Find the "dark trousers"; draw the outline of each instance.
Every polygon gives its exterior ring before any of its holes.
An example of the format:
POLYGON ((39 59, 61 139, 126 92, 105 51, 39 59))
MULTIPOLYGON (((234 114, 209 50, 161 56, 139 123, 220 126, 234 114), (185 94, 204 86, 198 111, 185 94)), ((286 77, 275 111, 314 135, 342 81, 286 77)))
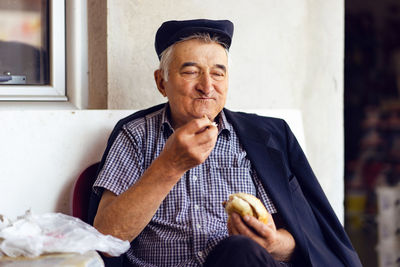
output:
MULTIPOLYGON (((209 253, 203 266, 206 267, 222 267, 226 266, 233 267, 281 267, 292 266, 287 263, 276 261, 266 250, 253 240, 245 236, 235 235, 236 236, 231 236, 223 240, 209 253)), ((102 256, 106 267, 116 267, 129 266, 128 260, 124 262, 124 256, 113 258, 109 258, 102 256)))
POLYGON ((203 266, 208 267, 226 266, 235 267, 269 267, 267 266, 276 267, 291 266, 288 264, 277 261, 262 247, 258 243, 247 237, 239 235, 231 236, 221 241, 209 254, 203 266))

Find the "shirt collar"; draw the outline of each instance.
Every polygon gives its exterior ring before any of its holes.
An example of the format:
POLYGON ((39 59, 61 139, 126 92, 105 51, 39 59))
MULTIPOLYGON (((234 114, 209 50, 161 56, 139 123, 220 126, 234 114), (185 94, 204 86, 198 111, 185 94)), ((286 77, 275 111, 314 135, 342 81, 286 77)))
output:
POLYGON ((168 117, 169 111, 169 104, 167 103, 164 107, 162 111, 161 122, 161 126, 160 130, 164 133, 167 138, 174 132, 174 129, 172 127, 168 117))
POLYGON ((218 126, 219 134, 226 135, 227 138, 230 139, 231 133, 233 130, 233 126, 228 122, 226 117, 224 111, 222 110, 217 117, 216 120, 218 124, 218 126))
MULTIPOLYGON (((215 120, 217 122, 218 126, 218 134, 226 135, 227 138, 230 139, 231 131, 232 133, 233 129, 232 125, 228 122, 224 112, 223 109, 217 116, 215 120)), ((174 132, 174 130, 172 126, 170 121, 169 110, 169 104, 167 103, 164 107, 162 111, 161 122, 161 126, 160 130, 165 134, 167 138, 174 132)))

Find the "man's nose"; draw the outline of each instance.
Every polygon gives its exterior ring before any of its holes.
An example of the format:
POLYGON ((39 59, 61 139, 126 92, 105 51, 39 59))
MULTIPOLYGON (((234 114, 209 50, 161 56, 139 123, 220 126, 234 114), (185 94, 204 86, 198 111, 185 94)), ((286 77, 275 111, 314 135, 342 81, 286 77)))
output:
POLYGON ((203 93, 203 94, 208 95, 211 91, 212 93, 213 88, 212 77, 211 79, 210 73, 206 72, 203 72, 199 79, 198 86, 197 84, 197 89, 203 93))

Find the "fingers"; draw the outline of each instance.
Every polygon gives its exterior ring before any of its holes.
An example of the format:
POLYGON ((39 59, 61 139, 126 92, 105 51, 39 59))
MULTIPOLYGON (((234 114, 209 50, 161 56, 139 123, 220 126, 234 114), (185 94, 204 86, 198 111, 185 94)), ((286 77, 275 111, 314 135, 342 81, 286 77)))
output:
POLYGON ((231 216, 228 217, 227 226, 229 235, 238 235, 240 234, 236 227, 236 225, 237 224, 233 223, 231 216))
POLYGON ((217 126, 213 123, 205 116, 205 117, 199 119, 195 119, 191 121, 177 130, 176 134, 181 136, 184 141, 188 146, 190 148, 202 147, 207 151, 211 152, 214 146, 217 139, 218 134, 218 130, 217 126))
POLYGON ((251 216, 244 216, 243 221, 250 227, 260 236, 266 238, 268 238, 273 234, 274 230, 273 226, 273 222, 269 221, 269 225, 267 225, 261 222, 255 218, 251 216))
POLYGON ((217 140, 218 134, 218 129, 217 131, 216 127, 210 127, 202 132, 202 133, 197 134, 195 137, 196 141, 199 146, 204 146, 212 150, 217 140))
POLYGON ((229 215, 227 223, 228 234, 231 235, 235 235, 236 233, 235 234, 233 227, 232 229, 233 225, 232 227, 231 217, 229 215))
POLYGON ((205 114, 204 117, 198 119, 194 119, 183 126, 181 128, 185 130, 187 133, 192 134, 199 134, 203 132, 208 129, 212 128, 216 128, 216 124, 215 124, 209 120, 209 119, 205 114))
POLYGON ((230 216, 231 218, 231 229, 234 234, 239 234, 247 236, 255 240, 259 240, 260 238, 266 240, 272 240, 275 236, 275 232, 274 228, 270 225, 266 225, 258 220, 252 216, 244 216, 244 218, 240 217, 238 214, 234 213, 230 216))
POLYGON ((235 213, 232 213, 230 217, 231 217, 232 223, 232 229, 235 229, 235 232, 238 234, 244 235, 250 237, 254 237, 255 235, 253 231, 247 226, 239 215, 235 213))
POLYGON ((251 216, 247 216, 241 217, 238 214, 234 213, 229 216, 228 221, 228 231, 230 235, 243 235, 249 237, 266 249, 277 260, 284 261, 289 260, 295 248, 296 243, 292 235, 286 230, 282 228, 276 231, 273 220, 271 220, 270 224, 266 225, 259 221, 255 218, 251 216))
POLYGON ((263 247, 268 250, 269 245, 270 241, 273 237, 273 231, 270 227, 260 222, 255 218, 251 216, 246 216, 245 215, 246 219, 242 218, 237 214, 233 213, 231 216, 231 223, 230 227, 233 235, 242 235, 246 236, 250 238, 259 244, 263 247))
POLYGON ((206 160, 213 149, 217 140, 218 130, 206 116, 205 118, 194 119, 178 129, 173 133, 167 141, 159 158, 167 162, 178 172, 186 171, 202 163, 206 160))

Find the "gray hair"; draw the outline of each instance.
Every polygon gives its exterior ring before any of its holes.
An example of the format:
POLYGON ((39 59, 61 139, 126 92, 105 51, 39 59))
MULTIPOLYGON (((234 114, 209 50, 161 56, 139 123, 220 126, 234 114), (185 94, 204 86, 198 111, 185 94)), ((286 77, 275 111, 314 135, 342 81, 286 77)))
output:
MULTIPOLYGON (((165 81, 168 81, 169 67, 173 57, 173 51, 176 44, 177 43, 175 43, 164 50, 161 54, 160 62, 159 66, 159 70, 161 70, 165 81)), ((228 51, 226 48, 225 44, 220 41, 219 40, 218 36, 215 36, 211 37, 210 34, 206 33, 197 33, 181 39, 178 43, 181 42, 190 40, 195 39, 199 40, 205 43, 217 43, 223 46, 227 55, 228 57, 229 55, 228 51)))

